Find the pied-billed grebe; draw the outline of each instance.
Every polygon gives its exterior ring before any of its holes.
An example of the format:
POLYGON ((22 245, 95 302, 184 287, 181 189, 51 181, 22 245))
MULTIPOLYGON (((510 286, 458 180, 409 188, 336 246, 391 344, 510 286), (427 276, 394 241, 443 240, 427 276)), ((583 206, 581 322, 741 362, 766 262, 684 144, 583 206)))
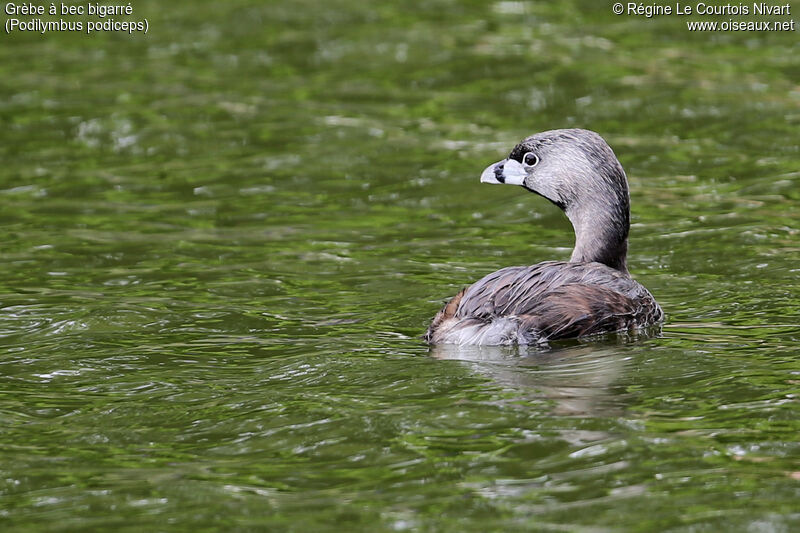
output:
POLYGON ((625 172, 609 145, 595 132, 579 129, 565 129, 542 132, 525 139, 513 148, 508 157, 486 168, 480 177, 483 183, 517 185, 542 196, 561 208, 573 225, 576 237, 574 250, 569 262, 549 261, 530 266, 507 267, 490 274, 458 293, 437 314, 423 338, 430 343, 497 345, 510 344, 530 344, 607 332, 636 329, 656 324, 663 320, 663 312, 649 291, 630 276, 626 264, 630 212, 628 186, 625 172))

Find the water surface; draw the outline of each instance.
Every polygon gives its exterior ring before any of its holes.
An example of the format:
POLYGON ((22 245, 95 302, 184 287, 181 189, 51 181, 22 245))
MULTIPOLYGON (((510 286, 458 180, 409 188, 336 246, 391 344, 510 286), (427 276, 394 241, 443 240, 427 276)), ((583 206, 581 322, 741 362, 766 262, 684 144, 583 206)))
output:
POLYGON ((615 17, 603 2, 349 2, 137 2, 135 8, 151 22, 148 35, 3 35, 0 50, 0 246, 3 274, 0 284, 0 523, 5 531, 275 530, 280 531, 790 531, 800 527, 800 361, 800 234, 800 54, 796 33, 688 33, 681 18, 615 17), (660 336, 565 343, 544 351, 525 348, 431 349, 418 340, 442 302, 467 284, 500 267, 569 257, 572 241, 570 225, 554 205, 516 189, 478 184, 480 171, 529 133, 559 127, 589 127, 607 138, 628 172, 633 207, 629 267, 661 302, 668 318, 660 336))

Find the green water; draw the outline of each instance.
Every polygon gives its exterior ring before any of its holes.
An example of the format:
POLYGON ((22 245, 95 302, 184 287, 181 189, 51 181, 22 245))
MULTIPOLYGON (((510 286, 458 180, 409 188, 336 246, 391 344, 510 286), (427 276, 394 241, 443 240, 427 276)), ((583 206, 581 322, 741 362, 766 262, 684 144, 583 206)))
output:
POLYGON ((247 2, 135 2, 135 18, 148 18, 149 34, 1 34, 0 39, 0 528, 4 531, 792 531, 800 528, 800 51, 796 33, 689 33, 682 17, 615 17, 610 2, 344 1, 247 2), (418 340, 442 302, 465 285, 500 267, 569 257, 572 228, 554 205, 516 188, 479 185, 480 171, 529 133, 560 127, 590 127, 608 139, 629 174, 633 212, 629 266, 669 315, 661 336, 566 344, 545 352, 522 349, 435 349, 418 340))

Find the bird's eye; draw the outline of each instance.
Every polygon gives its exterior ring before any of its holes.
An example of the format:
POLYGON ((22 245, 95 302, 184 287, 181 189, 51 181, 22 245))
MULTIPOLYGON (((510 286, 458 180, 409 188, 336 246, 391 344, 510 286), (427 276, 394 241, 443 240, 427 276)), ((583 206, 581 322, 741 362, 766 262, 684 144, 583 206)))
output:
POLYGON ((522 159, 522 163, 527 166, 532 167, 536 165, 539 161, 539 158, 532 152, 528 152, 524 154, 522 159))

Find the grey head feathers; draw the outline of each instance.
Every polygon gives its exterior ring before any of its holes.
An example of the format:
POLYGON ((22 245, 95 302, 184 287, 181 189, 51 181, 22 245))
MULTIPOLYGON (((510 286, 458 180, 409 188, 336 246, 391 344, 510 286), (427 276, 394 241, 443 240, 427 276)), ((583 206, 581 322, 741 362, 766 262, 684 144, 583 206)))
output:
POLYGON ((630 223, 629 193, 626 175, 613 151, 601 136, 594 132, 581 129, 564 129, 541 132, 526 138, 513 148, 507 158, 491 165, 482 173, 481 182, 519 185, 548 199, 563 210, 575 229, 576 241, 571 261, 596 261, 626 273, 627 241, 630 223))

